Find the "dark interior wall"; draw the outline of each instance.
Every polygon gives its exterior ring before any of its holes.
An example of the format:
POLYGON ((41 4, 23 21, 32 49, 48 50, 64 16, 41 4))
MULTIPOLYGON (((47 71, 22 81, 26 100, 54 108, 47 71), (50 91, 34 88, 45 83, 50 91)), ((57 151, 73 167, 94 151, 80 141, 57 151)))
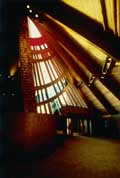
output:
POLYGON ((3 119, 7 120, 6 125, 6 130, 7 148, 9 152, 10 150, 13 152, 18 149, 18 150, 23 151, 23 150, 28 151, 36 150, 38 148, 43 148, 45 145, 46 147, 50 145, 55 141, 56 129, 56 124, 55 119, 53 115, 40 114, 32 113, 24 113, 20 112, 22 113, 6 113, 4 117, 6 117, 3 119), (11 149, 12 147, 12 151, 11 149))

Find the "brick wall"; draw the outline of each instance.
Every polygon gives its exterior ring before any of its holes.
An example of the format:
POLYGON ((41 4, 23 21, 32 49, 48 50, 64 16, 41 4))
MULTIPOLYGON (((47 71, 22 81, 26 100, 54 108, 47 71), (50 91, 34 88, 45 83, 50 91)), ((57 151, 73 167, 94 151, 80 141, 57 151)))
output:
POLYGON ((21 77, 22 89, 23 95, 24 111, 27 112, 36 112, 35 96, 34 93, 34 86, 32 74, 31 56, 28 40, 28 31, 27 18, 24 18, 22 21, 20 34, 19 35, 19 51, 20 71, 21 77))

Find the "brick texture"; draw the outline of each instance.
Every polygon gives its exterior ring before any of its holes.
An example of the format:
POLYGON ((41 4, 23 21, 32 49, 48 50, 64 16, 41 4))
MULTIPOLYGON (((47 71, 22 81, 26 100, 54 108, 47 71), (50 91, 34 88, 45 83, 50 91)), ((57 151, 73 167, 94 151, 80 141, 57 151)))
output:
POLYGON ((22 85, 23 99, 24 107, 24 111, 27 112, 36 112, 36 107, 34 91, 34 86, 32 74, 31 56, 31 54, 29 46, 28 28, 27 23, 27 18, 24 18, 22 21, 22 27, 19 36, 19 46, 20 62, 20 70, 22 85))

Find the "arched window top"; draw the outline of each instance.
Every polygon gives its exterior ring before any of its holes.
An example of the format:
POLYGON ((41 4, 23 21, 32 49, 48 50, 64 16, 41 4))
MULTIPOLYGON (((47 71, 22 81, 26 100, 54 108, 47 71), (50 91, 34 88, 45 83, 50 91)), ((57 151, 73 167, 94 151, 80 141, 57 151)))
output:
POLYGON ((28 22, 28 26, 29 36, 31 38, 40 38, 42 36, 38 29, 32 20, 28 17, 27 18, 28 22))

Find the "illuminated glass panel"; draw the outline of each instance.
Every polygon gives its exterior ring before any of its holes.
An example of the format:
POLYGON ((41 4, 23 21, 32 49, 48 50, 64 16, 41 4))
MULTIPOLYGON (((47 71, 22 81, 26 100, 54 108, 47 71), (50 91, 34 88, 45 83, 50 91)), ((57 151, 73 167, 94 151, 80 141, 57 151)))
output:
POLYGON ((40 67, 40 63, 37 63, 38 67, 39 75, 41 83, 42 86, 44 84, 43 79, 41 73, 40 67))
POLYGON ((55 68, 58 74, 62 74, 63 73, 60 69, 60 68, 56 62, 57 59, 55 57, 52 61, 55 68))
POLYGON ((60 95, 59 98, 62 104, 62 105, 66 105, 65 101, 62 95, 60 95))
POLYGON ((39 99, 37 91, 35 91, 35 94, 36 102, 39 103, 39 99))
POLYGON ((42 59, 42 58, 41 54, 38 54, 38 59, 42 59))
POLYGON ((35 50, 37 50, 37 46, 34 46, 35 50))
POLYGON ((48 56, 50 57, 51 56, 50 52, 47 52, 48 56))
POLYGON ((40 47, 38 45, 36 46, 37 50, 40 50, 40 47))
POLYGON ((62 81, 64 87, 68 86, 67 85, 67 81, 64 76, 61 81, 62 81))
POLYGON ((43 105, 41 105, 41 111, 44 115, 45 111, 45 106, 43 105))
POLYGON ((35 54, 35 59, 37 59, 37 54, 35 54))
POLYGON ((52 69, 53 73, 56 79, 57 77, 58 79, 58 76, 56 72, 52 63, 49 59, 48 61, 52 69))
POLYGON ((32 63, 32 71, 34 83, 35 88, 37 84, 36 83, 35 77, 34 68, 34 67, 32 63))
POLYGON ((54 84, 57 94, 61 93, 60 92, 60 89, 57 83, 54 84))
POLYGON ((41 49, 44 50, 45 49, 44 45, 41 45, 41 49))
POLYGON ((69 92, 67 92, 70 99, 73 106, 77 106, 76 105, 73 99, 69 90, 67 91, 69 92))
POLYGON ((61 90, 63 90, 63 86, 61 82, 62 81, 58 81, 58 84, 61 90))
POLYGON ((35 59, 34 53, 33 55, 33 59, 35 59))
POLYGON ((51 87, 47 87, 47 93, 49 98, 51 98, 56 95, 55 91, 53 86, 49 86, 51 87))
POLYGON ((60 102, 58 98, 56 98, 55 101, 57 104, 60 109, 61 107, 61 106, 60 102))
POLYGON ((67 105, 72 105, 70 100, 66 92, 66 90, 63 94, 64 97, 67 103, 67 105))
POLYGON ((46 43, 44 44, 45 48, 48 48, 48 45, 46 43))
POLYGON ((50 82, 51 82, 51 80, 46 67, 44 62, 40 62, 40 64, 43 76, 45 83, 46 84, 50 82))
POLYGON ((74 104, 74 106, 77 106, 77 103, 73 93, 73 89, 72 91, 69 87, 69 91, 74 104))
POLYGON ((42 98, 42 94, 41 90, 38 90, 40 102, 44 101, 43 100, 42 98))
POLYGON ((40 106, 37 106, 37 113, 40 113, 40 106))
POLYGON ((29 35, 30 38, 38 38, 42 36, 37 28, 33 22, 29 17, 27 17, 28 21, 28 25, 29 35))
POLYGON ((46 92, 45 89, 42 89, 42 90, 44 101, 47 100, 46 92))
POLYGON ((51 77, 53 81, 54 79, 55 81, 55 78, 53 74, 49 65, 48 61, 46 61, 47 66, 51 77))
POLYGON ((37 86, 40 86, 39 79, 38 80, 38 75, 37 71, 36 64, 34 64, 35 70, 35 75, 37 86))
POLYGON ((47 114, 50 114, 50 112, 48 104, 45 104, 46 108, 47 114))
POLYGON ((34 50, 33 46, 31 46, 31 50, 34 50))
POLYGON ((77 106, 82 106, 82 105, 81 101, 80 104, 78 99, 80 96, 80 94, 79 96, 77 91, 75 91, 74 85, 73 87, 69 86, 69 90, 73 92, 71 92, 72 98, 74 98, 74 100, 77 106))

